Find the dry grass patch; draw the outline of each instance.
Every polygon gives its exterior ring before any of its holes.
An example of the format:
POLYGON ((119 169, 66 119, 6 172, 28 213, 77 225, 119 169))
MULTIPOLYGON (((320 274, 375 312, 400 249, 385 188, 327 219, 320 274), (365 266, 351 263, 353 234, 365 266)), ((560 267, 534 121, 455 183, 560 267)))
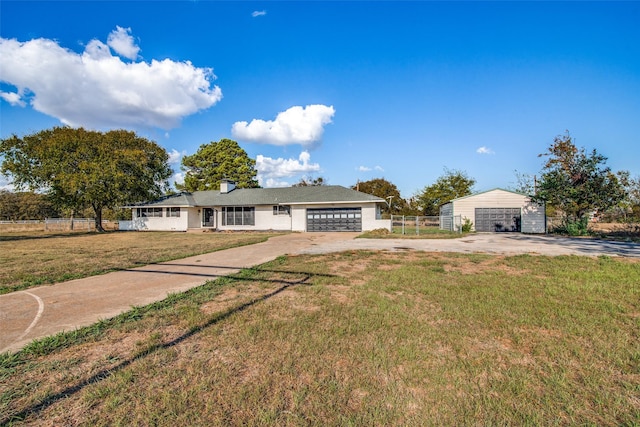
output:
POLYGON ((5 293, 30 287, 94 275, 116 270, 171 260, 264 241, 278 233, 190 233, 168 232, 124 232, 102 233, 67 233, 59 234, 35 232, 33 233, 7 233, 0 236, 0 293, 5 293))
POLYGON ((286 257, 234 276, 216 281, 148 308, 141 308, 103 324, 100 331, 61 345, 37 346, 0 360, 1 424, 14 420, 16 425, 456 425, 478 424, 515 425, 632 425, 640 420, 638 329, 640 263, 636 261, 571 257, 500 257, 455 254, 348 252, 340 254, 286 257), (458 270, 461 264, 473 264, 482 268, 458 270), (531 270, 540 274, 529 278, 531 270))

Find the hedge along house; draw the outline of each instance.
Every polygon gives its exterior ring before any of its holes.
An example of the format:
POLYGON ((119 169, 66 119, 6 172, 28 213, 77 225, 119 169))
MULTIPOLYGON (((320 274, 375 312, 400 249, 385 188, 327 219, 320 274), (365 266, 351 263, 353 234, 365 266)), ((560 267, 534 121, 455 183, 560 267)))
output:
POLYGON ((546 222, 545 207, 531 201, 530 197, 524 194, 502 189, 495 189, 455 199, 440 208, 440 228, 453 231, 460 222, 464 223, 465 219, 473 221, 472 230, 479 232, 507 232, 538 233, 546 233, 546 222))
POLYGON ((380 219, 381 206, 387 202, 383 199, 340 186, 319 186, 276 188, 237 189, 232 181, 222 181, 220 191, 200 191, 176 194, 148 203, 126 207, 132 209, 132 221, 120 221, 120 230, 183 231, 199 229, 206 230, 271 230, 294 231, 367 231, 380 228, 390 229, 390 221, 380 219))

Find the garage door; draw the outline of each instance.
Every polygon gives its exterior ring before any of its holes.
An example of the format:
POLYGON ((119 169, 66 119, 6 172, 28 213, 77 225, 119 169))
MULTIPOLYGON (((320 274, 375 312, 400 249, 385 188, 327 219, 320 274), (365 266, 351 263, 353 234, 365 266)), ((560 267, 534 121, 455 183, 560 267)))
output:
POLYGON ((335 208, 331 209, 307 209, 307 231, 313 232, 324 231, 362 231, 362 219, 361 208, 335 208))
POLYGON ((479 232, 521 232, 521 208, 475 208, 475 229, 479 232))

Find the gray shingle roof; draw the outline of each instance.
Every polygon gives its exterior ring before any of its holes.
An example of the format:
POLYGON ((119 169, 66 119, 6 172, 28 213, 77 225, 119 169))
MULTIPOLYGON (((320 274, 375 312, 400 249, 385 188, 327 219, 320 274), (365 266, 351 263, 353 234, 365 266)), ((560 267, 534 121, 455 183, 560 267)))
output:
POLYGON ((349 189, 341 186, 308 186, 306 187, 270 188, 248 189, 235 189, 230 192, 222 194, 218 191, 198 191, 191 193, 181 193, 137 206, 149 206, 166 207, 171 206, 188 207, 211 206, 242 206, 275 205, 337 203, 374 203, 385 202, 384 199, 368 194, 349 189))

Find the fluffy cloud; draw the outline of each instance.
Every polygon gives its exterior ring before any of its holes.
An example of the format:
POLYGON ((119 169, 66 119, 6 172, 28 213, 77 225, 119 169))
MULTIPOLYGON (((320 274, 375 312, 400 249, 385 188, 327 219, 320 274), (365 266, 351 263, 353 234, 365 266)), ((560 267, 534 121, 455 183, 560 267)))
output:
POLYGON ((266 15, 268 13, 264 10, 260 11, 255 11, 252 13, 252 17, 258 17, 266 15))
POLYGON ((169 156, 168 163, 171 165, 179 165, 183 156, 186 155, 186 151, 184 151, 180 152, 175 149, 172 149, 169 153, 168 152, 169 156))
POLYGON ((139 47, 135 45, 129 29, 118 27, 109 36, 106 44, 98 40, 91 40, 80 54, 62 47, 55 41, 41 38, 23 42, 12 39, 0 38, 0 56, 3 62, 0 72, 0 81, 16 87, 15 91, 0 92, 0 97, 13 105, 25 105, 29 103, 35 110, 57 118, 64 124, 92 128, 133 127, 137 126, 170 129, 179 125, 182 118, 215 104, 223 97, 220 88, 211 84, 215 77, 211 68, 197 68, 190 61, 176 62, 168 59, 145 62, 130 62, 138 57, 139 47))
POLYGON ((131 35, 131 28, 123 28, 116 25, 116 30, 111 33, 108 37, 107 44, 110 47, 119 55, 132 60, 137 59, 140 48, 136 45, 132 36, 131 35))
POLYGON ((272 144, 282 146, 292 144, 300 144, 304 147, 311 148, 321 140, 325 125, 331 123, 335 112, 333 106, 317 105, 309 105, 305 107, 294 106, 278 114, 274 121, 266 121, 259 119, 254 119, 249 123, 245 121, 240 121, 233 124, 232 129, 232 135, 240 140, 272 144))
POLYGON ((482 154, 495 154, 495 152, 489 148, 485 146, 480 146, 476 151, 477 153, 482 154))
POLYGON ((317 163, 310 163, 311 156, 306 150, 300 154, 298 159, 287 159, 279 158, 275 159, 258 155, 256 158, 256 168, 258 172, 258 180, 260 185, 264 187, 282 187, 292 185, 282 179, 320 171, 320 165, 317 163))
POLYGON ((180 184, 180 185, 184 184, 184 173, 180 172, 176 172, 169 178, 168 182, 169 180, 170 187, 174 187, 174 184, 180 184))

